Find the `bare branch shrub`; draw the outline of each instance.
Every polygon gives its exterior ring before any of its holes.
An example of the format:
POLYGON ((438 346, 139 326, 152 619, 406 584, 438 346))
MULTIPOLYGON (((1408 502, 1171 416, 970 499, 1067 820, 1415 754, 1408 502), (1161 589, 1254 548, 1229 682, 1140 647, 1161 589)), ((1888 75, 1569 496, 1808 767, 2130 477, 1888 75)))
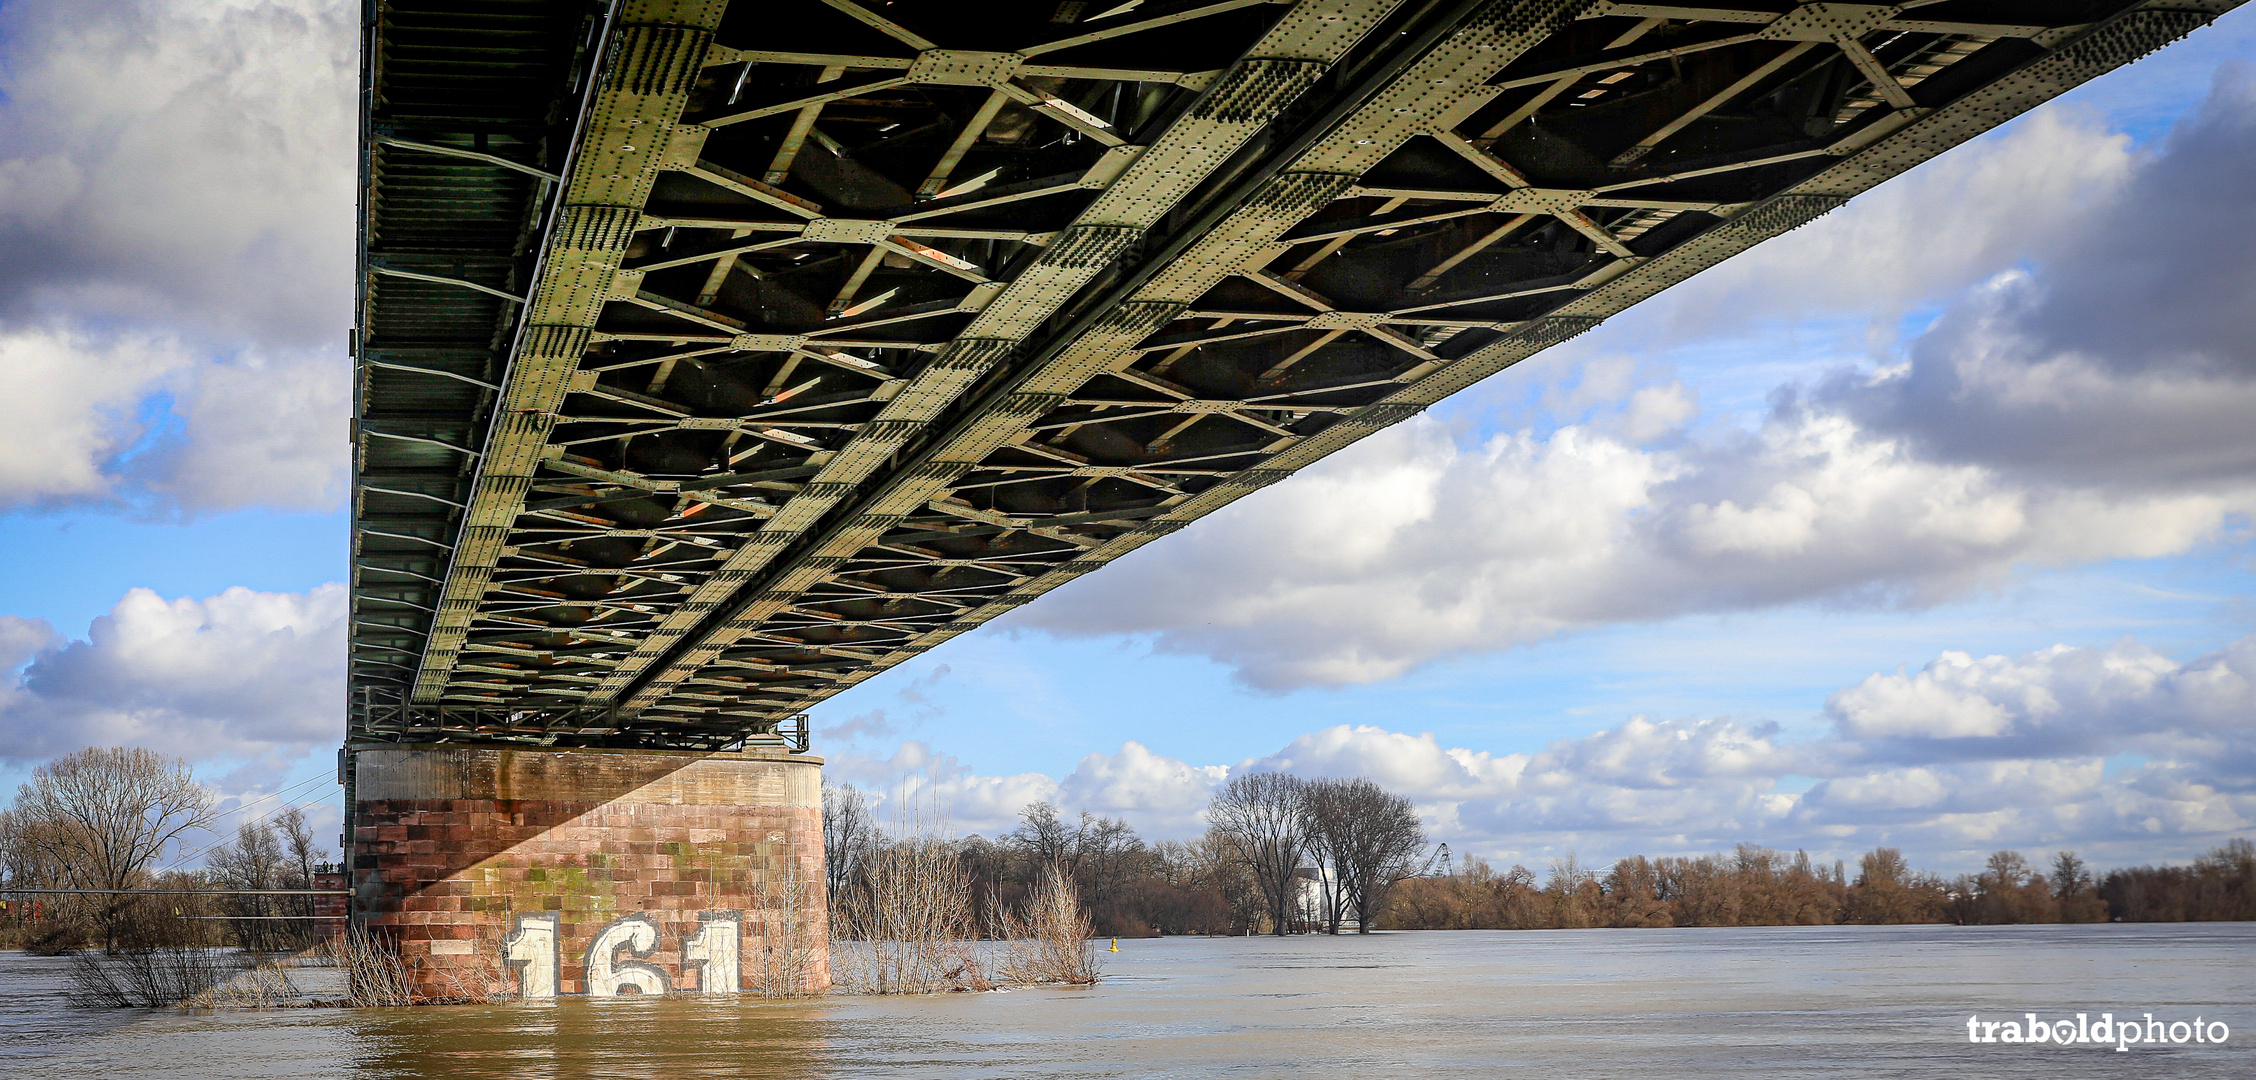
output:
POLYGON ((814 914, 807 902, 808 881, 801 868, 796 843, 780 832, 768 835, 769 841, 787 840, 784 870, 762 882, 760 919, 763 925, 762 946, 749 965, 754 991, 764 998, 804 997, 816 991, 814 983, 817 955, 810 921, 814 914))
POLYGON ((459 965, 425 968, 406 961, 391 936, 353 924, 340 934, 318 944, 294 962, 333 966, 344 970, 346 998, 336 1003, 353 1007, 392 1007, 425 1004, 483 1004, 512 997, 512 981, 496 956, 482 953, 476 966, 465 969, 459 965), (413 991, 417 983, 436 980, 441 991, 419 999, 413 991))
POLYGON ((403 1006, 413 1003, 411 969, 389 939, 355 924, 326 943, 346 975, 348 1003, 354 1007, 403 1006))
POLYGON ((250 1009, 271 1009, 291 1007, 307 1003, 304 992, 289 976, 282 964, 269 960, 263 960, 247 967, 240 968, 232 977, 181 1003, 201 1008, 250 1009))
POLYGON ((832 959, 836 983, 853 993, 906 994, 993 988, 980 965, 970 914, 970 884, 944 822, 930 810, 903 808, 886 839, 871 852, 863 884, 841 902, 832 959))
POLYGON ((998 982, 1010 985, 1090 985, 1100 977, 1100 963, 1090 918, 1079 902, 1077 891, 1061 867, 1053 865, 1045 869, 1027 905, 1025 917, 994 909, 990 934, 996 941, 998 982))
POLYGON ((239 953, 219 947, 165 947, 141 951, 121 951, 114 956, 83 952, 72 954, 66 998, 72 1005, 94 1008, 150 1008, 170 1006, 195 1000, 244 970, 239 953))
POLYGON ((107 956, 85 951, 73 954, 65 998, 76 1006, 98 1008, 156 1008, 195 1001, 242 972, 246 966, 242 953, 221 945, 210 921, 195 917, 192 908, 169 904, 170 897, 122 896, 106 904, 117 949, 107 956))
POLYGON ((68 917, 51 914, 47 918, 33 923, 21 936, 20 945, 28 955, 48 957, 68 955, 77 952, 87 941, 94 931, 87 924, 68 917))
POLYGON ((467 970, 455 964, 435 970, 443 990, 435 997, 422 1000, 418 1004, 482 1004, 513 997, 512 981, 504 971, 496 955, 480 952, 478 965, 467 970))

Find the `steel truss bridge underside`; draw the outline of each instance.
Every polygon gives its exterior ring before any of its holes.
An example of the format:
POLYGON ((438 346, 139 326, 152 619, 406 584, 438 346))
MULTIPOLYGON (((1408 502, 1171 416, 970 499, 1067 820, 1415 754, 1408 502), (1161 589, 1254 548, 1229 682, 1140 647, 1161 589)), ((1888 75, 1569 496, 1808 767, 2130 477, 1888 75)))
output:
POLYGON ((2239 0, 1920 0, 1897 4, 1563 0, 865 0, 368 0, 353 544, 350 739, 717 748, 803 735, 805 708, 1271 483, 2041 103, 2204 25, 2239 0))

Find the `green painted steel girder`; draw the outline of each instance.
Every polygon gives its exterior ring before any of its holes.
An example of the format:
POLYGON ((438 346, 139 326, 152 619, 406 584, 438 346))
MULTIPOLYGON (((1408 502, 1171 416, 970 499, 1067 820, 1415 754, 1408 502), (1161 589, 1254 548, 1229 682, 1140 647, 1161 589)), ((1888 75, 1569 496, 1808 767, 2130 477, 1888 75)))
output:
POLYGON ((716 747, 783 738, 809 706, 1244 496, 2215 18, 2238 0, 1931 0, 1897 3, 1634 4, 1597 0, 1183 0, 1135 5, 1033 2, 856 4, 855 0, 383 3, 369 8, 356 452, 352 738, 716 747))

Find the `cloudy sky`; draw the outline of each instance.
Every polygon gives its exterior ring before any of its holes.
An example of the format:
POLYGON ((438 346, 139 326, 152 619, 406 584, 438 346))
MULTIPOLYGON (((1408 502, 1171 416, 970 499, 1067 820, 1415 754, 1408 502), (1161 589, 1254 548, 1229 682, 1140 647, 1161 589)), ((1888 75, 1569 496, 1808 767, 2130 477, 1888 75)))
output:
MULTIPOLYGON (((1032 798, 1125 817, 1152 836, 1190 835, 1210 787, 1238 770, 1372 776, 1417 800, 1436 840, 1506 862, 1706 851, 1747 840, 1841 858, 1887 843, 1935 870, 1971 869, 1991 849, 2076 849, 2100 864, 2187 857, 2256 825, 2256 366, 2256 199, 2256 13, 2242 11, 1324 463, 823 706, 815 721, 833 776, 890 791, 912 782, 949 803, 961 831, 997 830, 1032 798)), ((334 822, 333 754, 341 729, 355 7, 332 0, 0 0, 0 603, 0 783, 83 744, 138 744, 185 756, 247 817, 301 799, 334 822)))

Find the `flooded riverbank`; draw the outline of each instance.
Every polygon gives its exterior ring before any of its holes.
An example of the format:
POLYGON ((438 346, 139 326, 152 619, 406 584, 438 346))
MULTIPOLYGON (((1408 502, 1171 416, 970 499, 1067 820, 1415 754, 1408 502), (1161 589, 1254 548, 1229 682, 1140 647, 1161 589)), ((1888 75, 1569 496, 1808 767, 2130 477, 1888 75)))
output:
POLYGON ((2256 1073, 2256 923, 1990 927, 1919 926, 1398 933, 1359 938, 1171 939, 1125 942, 1097 988, 902 999, 840 998, 790 1004, 674 998, 570 999, 535 1005, 207 1014, 77 1011, 60 1005, 63 961, 0 953, 0 1073, 35 1068, 42 1079, 138 1077, 830 1077, 1464 1076, 1869 1077, 1922 1075, 2242 1077, 2256 1073), (2228 1043, 2129 1049, 1967 1043, 1966 1017, 2052 1019, 2112 1011, 2228 1023, 2228 1043))

